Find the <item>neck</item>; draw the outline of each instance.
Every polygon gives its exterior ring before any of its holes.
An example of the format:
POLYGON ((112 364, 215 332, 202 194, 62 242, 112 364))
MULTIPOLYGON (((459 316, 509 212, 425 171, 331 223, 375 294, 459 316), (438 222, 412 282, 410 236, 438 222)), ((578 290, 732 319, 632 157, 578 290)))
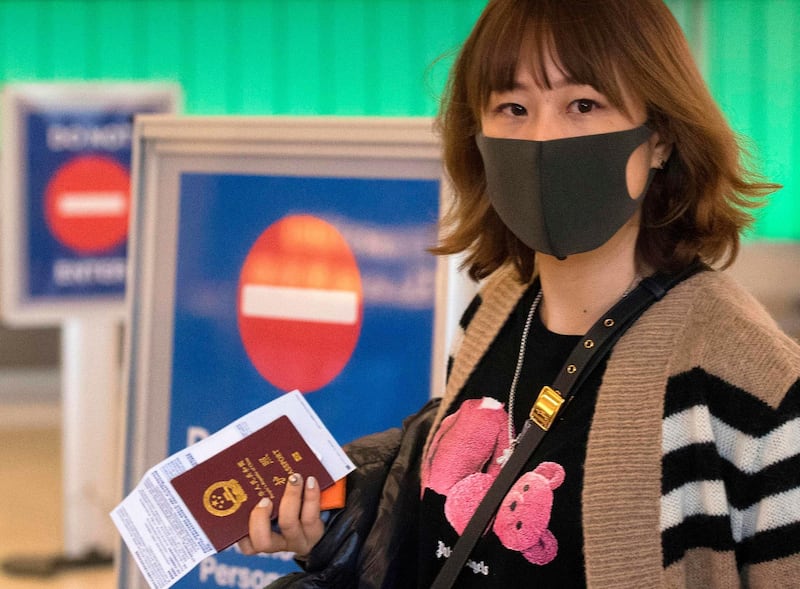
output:
POLYGON ((560 334, 582 335, 637 282, 641 275, 637 270, 635 258, 635 231, 616 235, 610 242, 591 252, 569 256, 563 261, 551 256, 537 254, 537 263, 543 294, 540 313, 543 322, 549 330, 560 334))

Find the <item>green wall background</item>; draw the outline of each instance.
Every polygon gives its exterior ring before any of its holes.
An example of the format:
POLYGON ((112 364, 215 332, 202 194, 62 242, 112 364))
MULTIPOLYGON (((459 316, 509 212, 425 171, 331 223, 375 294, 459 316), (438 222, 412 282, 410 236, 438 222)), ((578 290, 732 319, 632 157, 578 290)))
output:
MULTIPOLYGON (((172 80, 182 84, 186 114, 233 114, 433 116, 452 56, 487 0, 0 0, 0 82, 74 80, 172 80)), ((786 186, 762 212, 755 234, 759 238, 800 240, 800 181, 796 154, 800 141, 800 116, 792 106, 800 89, 794 56, 800 48, 800 0, 667 0, 687 35, 711 88, 736 129, 753 139, 753 149, 767 177, 786 186)))

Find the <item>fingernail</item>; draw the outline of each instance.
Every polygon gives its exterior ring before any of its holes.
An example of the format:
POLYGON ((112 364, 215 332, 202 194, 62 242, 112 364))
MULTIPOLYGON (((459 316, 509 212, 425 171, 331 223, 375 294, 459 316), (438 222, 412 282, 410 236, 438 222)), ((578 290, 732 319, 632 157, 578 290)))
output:
POLYGON ((271 502, 270 499, 266 498, 263 498, 258 502, 257 507, 264 508, 269 507, 271 502))
POLYGON ((316 485, 316 480, 313 476, 309 476, 306 482, 306 485, 307 489, 314 489, 316 485))
POLYGON ((298 485, 300 482, 300 475, 296 473, 292 473, 289 477, 288 480, 291 485, 298 485))

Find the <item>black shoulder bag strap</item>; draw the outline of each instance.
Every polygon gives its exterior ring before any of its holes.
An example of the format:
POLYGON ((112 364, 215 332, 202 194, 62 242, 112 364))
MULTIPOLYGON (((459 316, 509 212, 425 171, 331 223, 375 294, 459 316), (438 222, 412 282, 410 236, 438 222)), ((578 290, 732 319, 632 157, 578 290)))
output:
POLYGON ((551 387, 544 386, 531 410, 530 417, 525 423, 516 448, 485 495, 432 585, 430 589, 448 589, 453 587, 473 548, 495 514, 507 492, 518 478, 522 470, 562 409, 568 404, 575 392, 630 325, 654 302, 661 299, 669 289, 705 267, 701 262, 695 262, 677 274, 657 274, 643 279, 635 289, 617 303, 594 324, 572 352, 551 387))

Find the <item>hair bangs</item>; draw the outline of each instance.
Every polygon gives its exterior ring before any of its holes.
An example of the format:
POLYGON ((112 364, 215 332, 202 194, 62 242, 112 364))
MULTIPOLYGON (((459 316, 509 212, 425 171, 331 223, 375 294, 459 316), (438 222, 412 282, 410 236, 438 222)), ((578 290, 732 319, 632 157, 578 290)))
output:
POLYGON ((471 103, 480 112, 488 102, 490 94, 495 91, 507 91, 514 88, 520 67, 525 67, 540 87, 550 89, 552 85, 547 72, 547 63, 552 60, 567 80, 574 83, 590 85, 609 98, 613 105, 627 113, 622 85, 631 86, 633 81, 625 80, 627 69, 624 58, 616 48, 619 44, 614 27, 598 28, 592 21, 591 15, 582 16, 569 9, 562 0, 532 2, 513 2, 504 10, 495 12, 484 24, 486 28, 477 38, 481 45, 475 55, 480 56, 474 78, 480 85, 471 103))
POLYGON ((474 36, 475 44, 473 55, 472 71, 468 76, 472 86, 469 98, 470 104, 477 119, 487 103, 492 92, 511 90, 515 85, 521 49, 526 42, 527 34, 527 17, 525 11, 521 9, 521 3, 512 3, 504 10, 497 10, 491 17, 478 24, 481 30, 480 34, 474 36))

